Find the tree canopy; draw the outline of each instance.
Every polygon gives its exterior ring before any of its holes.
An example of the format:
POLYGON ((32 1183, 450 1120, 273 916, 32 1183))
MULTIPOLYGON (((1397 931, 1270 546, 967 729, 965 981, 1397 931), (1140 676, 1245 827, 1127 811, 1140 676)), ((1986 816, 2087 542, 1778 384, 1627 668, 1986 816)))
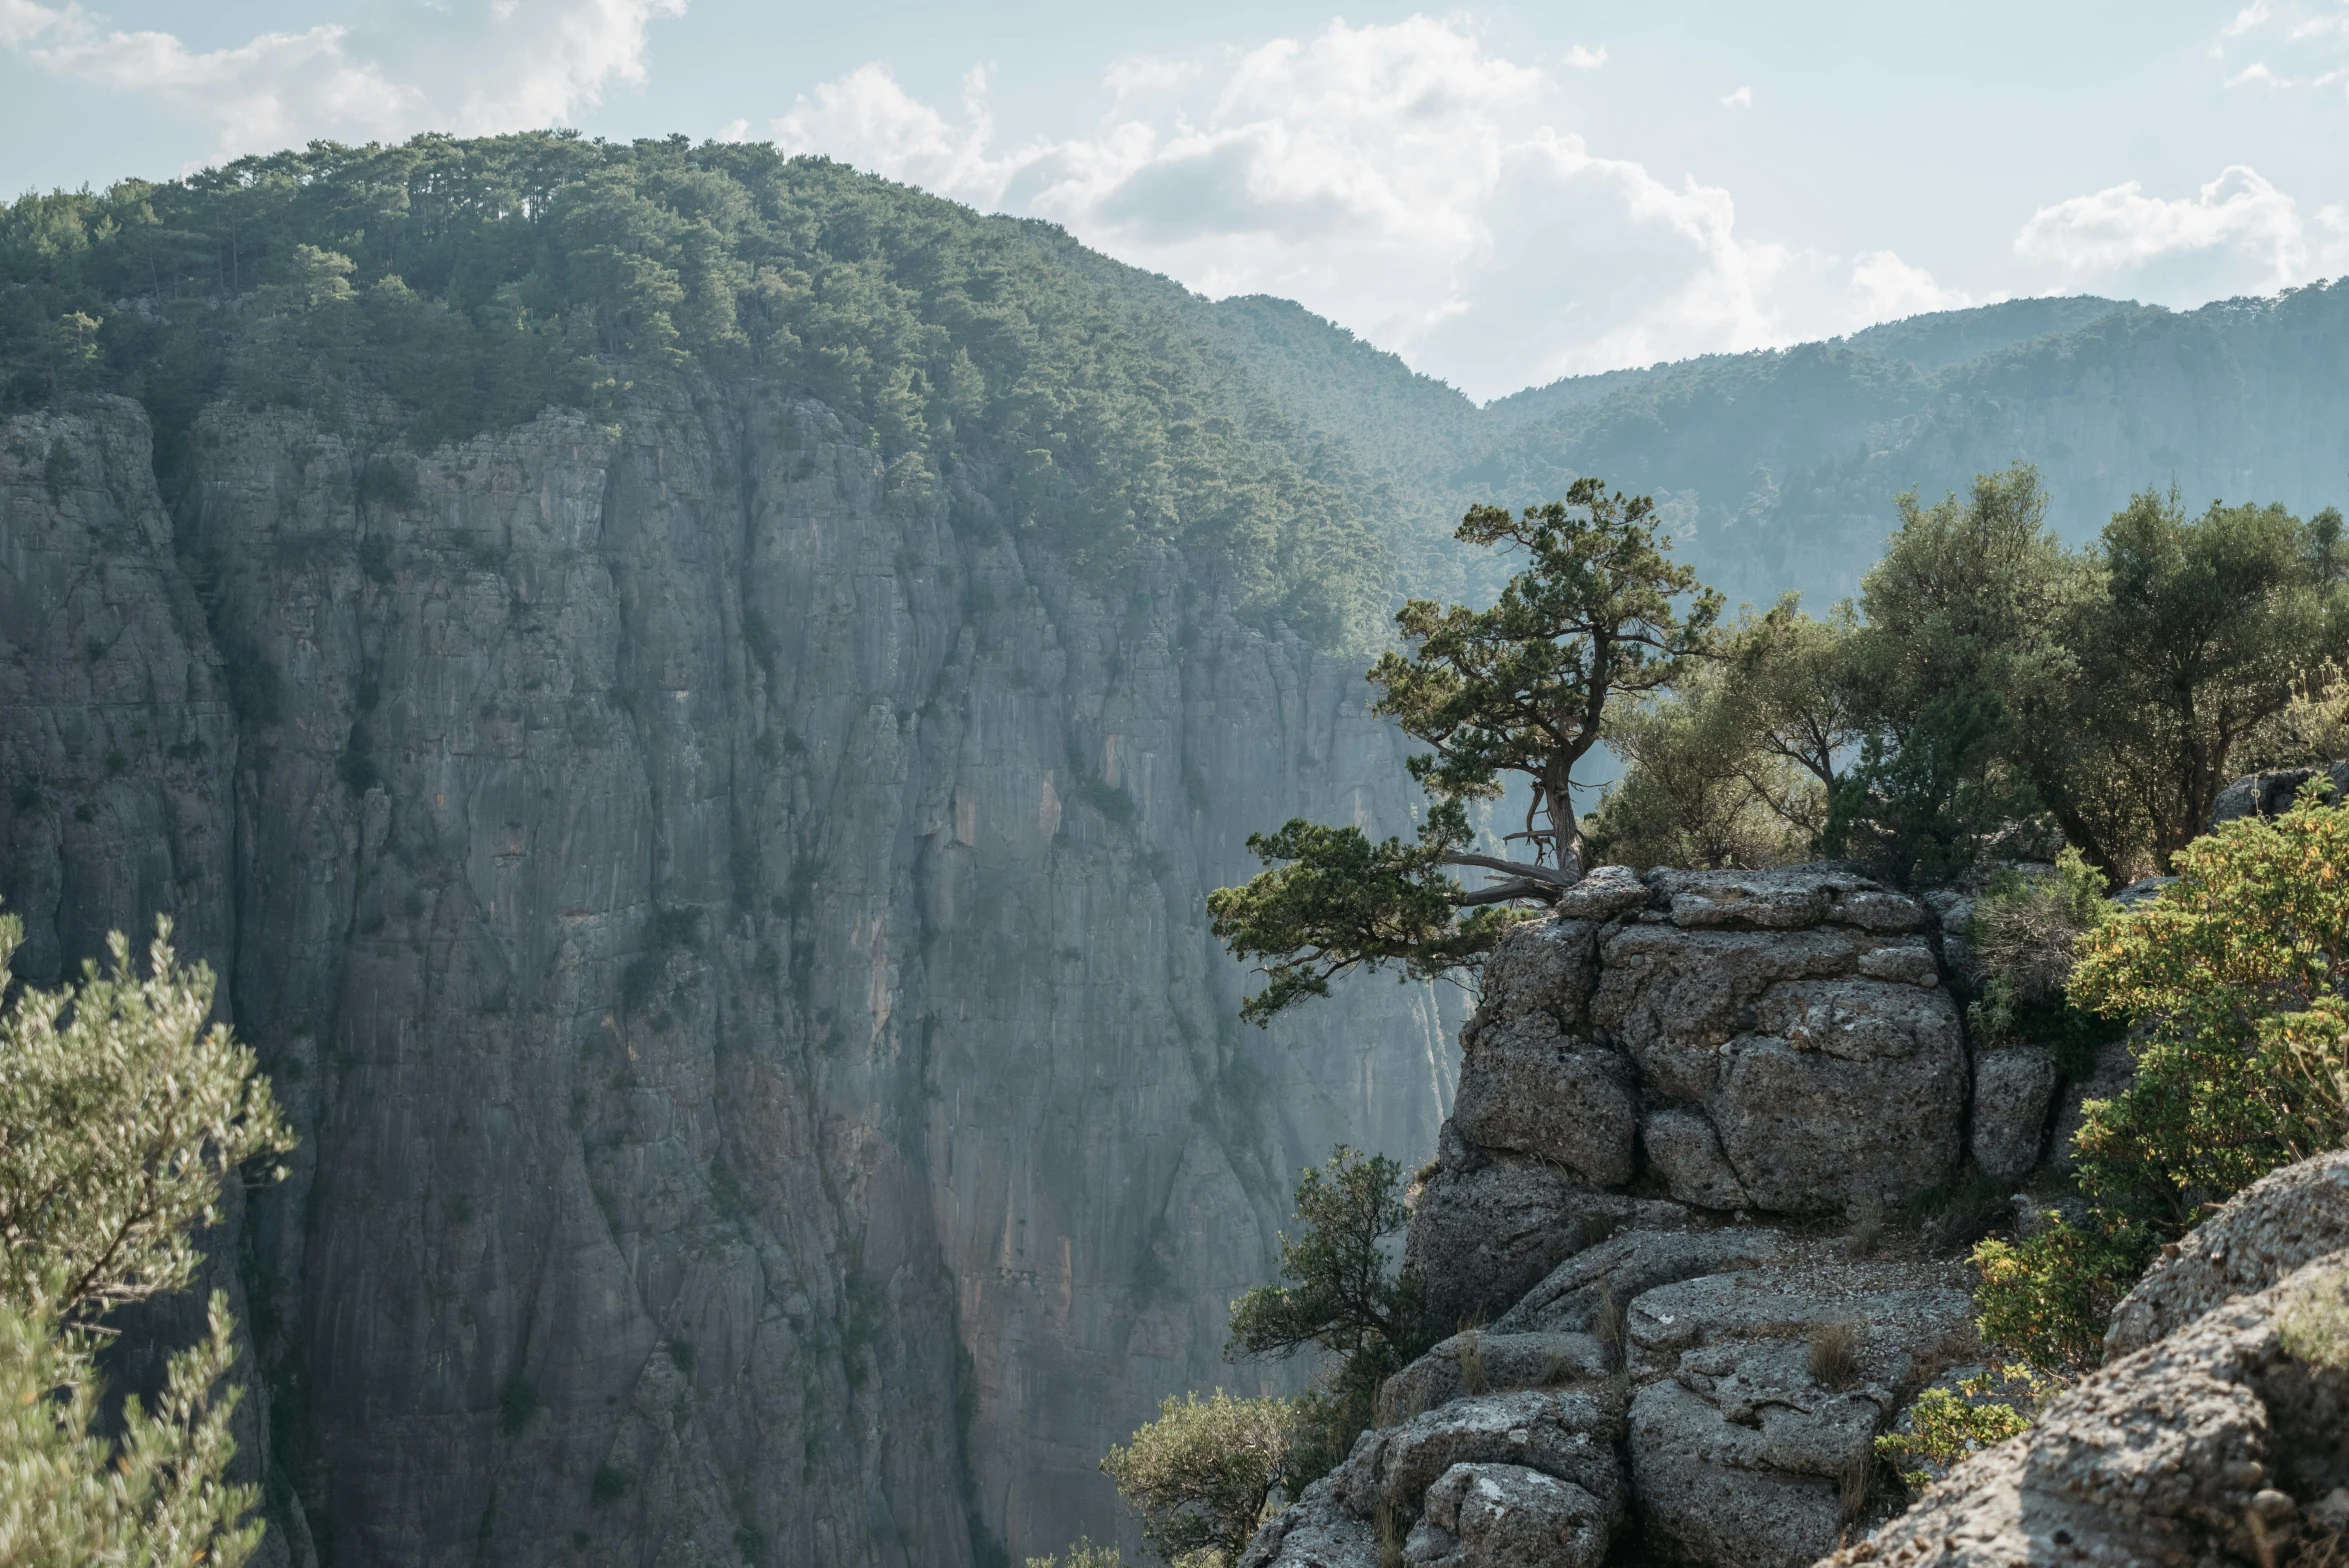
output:
MULTIPOLYGON (((201 1262, 191 1233, 217 1218, 221 1183, 243 1164, 285 1152, 293 1143, 250 1053, 221 1026, 207 1026, 214 981, 205 968, 180 969, 161 921, 144 978, 135 973, 125 938, 112 936, 108 969, 87 965, 80 983, 53 992, 18 986, 0 1011, 0 1454, 0 1562, 35 1565, 135 1562, 166 1568, 237 1568, 259 1544, 261 1524, 247 1520, 258 1490, 226 1481, 236 1389, 215 1393, 237 1356, 223 1294, 212 1295, 205 1338, 171 1358, 161 1396, 151 1409, 128 1397, 112 1437, 96 1365, 113 1309, 189 1287, 201 1262)), ((0 980, 22 938, 21 920, 0 914, 0 980)))
POLYGON ((79 388, 120 390, 148 406, 169 495, 195 415, 215 397, 298 407, 329 424, 427 445, 529 420, 550 404, 621 413, 641 383, 677 382, 691 392, 751 381, 826 402, 876 448, 898 490, 981 498, 1006 526, 1038 529, 1079 566, 1104 571, 1144 542, 1182 549, 1243 613, 1280 618, 1321 643, 1357 645, 1386 589, 1383 547, 1342 458, 1303 433, 1186 321, 1169 284, 1092 256, 1050 225, 989 217, 820 159, 787 159, 770 146, 651 140, 619 145, 558 132, 465 140, 430 134, 396 146, 314 144, 169 181, 27 196, 0 209, 0 407, 45 401, 79 388))
POLYGON ((1208 899, 1215 934, 1238 958, 1261 959, 1270 983, 1242 1009, 1258 1023, 1352 969, 1395 966, 1407 977, 1429 977, 1476 961, 1515 917, 1500 905, 1550 902, 1582 872, 1583 828, 1574 806, 1575 771, 1601 739, 1611 702, 1656 694, 1685 678, 1707 650, 1721 601, 1667 554, 1647 498, 1625 498, 1589 477, 1575 482, 1564 499, 1512 514, 1498 507, 1472 507, 1456 532, 1462 542, 1521 550, 1527 561, 1487 610, 1411 599, 1394 617, 1410 651, 1388 650, 1367 673, 1378 694, 1372 708, 1431 749, 1406 764, 1432 801, 1415 843, 1294 819, 1275 833, 1251 835, 1248 846, 1269 868, 1241 887, 1219 889, 1208 899), (1499 799, 1511 773, 1530 785, 1523 825, 1504 838, 1530 846, 1530 859, 1476 853, 1468 806, 1499 799), (1491 885, 1465 889, 1449 873, 1460 867, 1498 873, 1491 885))
POLYGON ((1860 603, 1814 621, 1791 600, 1727 629, 1719 663, 1666 697, 1619 710, 1610 736, 1631 767, 1600 813, 1608 852, 1636 863, 1750 864, 1823 852, 1847 856, 1906 886, 1961 876, 2002 833, 2042 857, 2059 835, 2112 881, 2164 869, 2205 824, 2220 789, 2245 770, 2338 755, 2349 710, 2349 584, 2344 583, 2339 514, 2329 509, 2304 522, 2274 505, 2213 505, 2189 515, 2175 494, 2140 492, 2085 549, 2067 549, 2052 532, 2036 473, 2020 464, 1930 506, 1899 496, 1899 526, 1864 581, 1860 603))

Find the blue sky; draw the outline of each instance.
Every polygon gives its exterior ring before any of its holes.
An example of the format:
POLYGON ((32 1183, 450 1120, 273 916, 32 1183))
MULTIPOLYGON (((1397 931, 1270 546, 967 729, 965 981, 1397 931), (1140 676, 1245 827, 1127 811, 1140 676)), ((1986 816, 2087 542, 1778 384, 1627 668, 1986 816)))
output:
POLYGON ((2349 0, 2147 3, 1489 5, 1448 11, 1271 3, 758 5, 742 0, 0 0, 0 190, 177 174, 229 156, 324 136, 349 140, 562 123, 609 136, 749 137, 831 154, 983 207, 1051 217, 1098 247, 1217 295, 1261 290, 1295 297, 1482 399, 1569 373, 1829 335, 1899 315, 2020 295, 2090 291, 2186 305, 2349 273, 2349 0))

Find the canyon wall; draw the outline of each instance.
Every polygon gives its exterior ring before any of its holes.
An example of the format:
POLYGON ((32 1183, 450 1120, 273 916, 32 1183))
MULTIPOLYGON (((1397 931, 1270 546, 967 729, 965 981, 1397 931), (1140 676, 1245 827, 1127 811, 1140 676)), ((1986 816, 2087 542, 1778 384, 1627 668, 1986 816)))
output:
POLYGON ((212 1247, 258 1358, 244 1448, 268 1486, 272 1562, 959 1564, 1122 1528, 1095 1460, 1170 1391, 1277 1375, 1220 1361, 1228 1300, 1270 1275, 1296 1169, 1342 1140, 1412 1158, 1430 1147, 1449 1098, 1456 1000, 1370 981, 1263 1035, 1234 1019, 1245 977, 1207 937, 1203 893, 1252 869, 1243 838, 1294 813, 1408 829, 1399 739, 1365 712, 1359 665, 1238 624, 1168 555, 1080 579, 967 486, 890 468, 822 405, 751 387, 721 397, 641 386, 616 426, 563 414, 424 454, 301 415, 215 407, 195 423, 191 490, 166 512, 137 404, 98 397, 0 424, 0 895, 30 928, 20 970, 43 981, 158 910, 222 977, 222 1010, 257 1049, 303 1139, 289 1180, 236 1204, 212 1247))

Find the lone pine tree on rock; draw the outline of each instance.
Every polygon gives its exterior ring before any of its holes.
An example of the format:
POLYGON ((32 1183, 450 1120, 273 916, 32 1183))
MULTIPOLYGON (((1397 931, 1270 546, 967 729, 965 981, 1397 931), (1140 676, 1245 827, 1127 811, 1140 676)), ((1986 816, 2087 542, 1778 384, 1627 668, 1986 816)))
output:
POLYGON ((1582 875, 1583 840, 1572 797, 1575 770, 1598 742, 1609 701, 1647 696, 1676 685, 1707 650, 1723 601, 1666 553, 1648 497, 1625 497, 1586 477, 1575 482, 1564 499, 1521 512, 1482 504, 1468 511, 1454 536, 1475 546, 1515 545, 1530 557, 1488 610, 1411 599, 1394 617, 1412 650, 1388 651, 1367 673, 1380 694, 1372 708, 1433 749, 1407 764, 1432 801, 1415 843, 1293 819, 1275 833, 1251 835, 1248 846, 1269 867, 1247 883, 1209 895, 1213 932, 1240 959, 1257 959, 1270 984, 1243 1005, 1243 1016, 1260 1024, 1302 997, 1327 994, 1331 978, 1348 970, 1398 965, 1406 978, 1428 978, 1476 961, 1519 916, 1514 906, 1552 903, 1582 875), (1468 803, 1498 798, 1512 772, 1532 784, 1523 827, 1506 838, 1528 846, 1528 859, 1474 853, 1468 803), (1455 868, 1493 871, 1498 880, 1472 889, 1453 879, 1455 868))

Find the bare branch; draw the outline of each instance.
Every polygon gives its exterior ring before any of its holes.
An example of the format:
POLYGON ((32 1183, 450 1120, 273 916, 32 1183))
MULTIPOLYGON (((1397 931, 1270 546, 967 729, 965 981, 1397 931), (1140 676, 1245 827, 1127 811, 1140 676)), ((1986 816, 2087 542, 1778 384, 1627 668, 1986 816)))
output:
POLYGON ((1570 886, 1576 879, 1568 876, 1559 868, 1543 865, 1526 863, 1473 853, 1454 853, 1443 856, 1443 863, 1502 872, 1519 878, 1544 882, 1561 887, 1570 886))

